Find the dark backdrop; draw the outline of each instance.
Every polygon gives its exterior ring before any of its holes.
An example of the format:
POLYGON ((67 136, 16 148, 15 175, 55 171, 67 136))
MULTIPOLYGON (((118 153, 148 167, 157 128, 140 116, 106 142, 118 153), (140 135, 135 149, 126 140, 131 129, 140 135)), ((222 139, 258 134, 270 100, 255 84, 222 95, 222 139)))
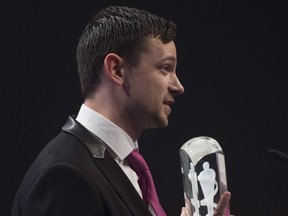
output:
POLYGON ((288 117, 287 111, 288 101, 287 69, 288 61, 287 48, 288 0, 243 0, 235 1, 211 0, 173 1, 101 1, 83 0, 7 1, 1 2, 1 90, 1 138, 1 180, 1 215, 9 215, 12 201, 16 191, 27 169, 43 146, 59 132, 69 114, 76 114, 81 104, 80 89, 75 61, 75 50, 78 38, 89 18, 92 11, 107 4, 125 5, 139 7, 173 20, 178 24, 178 35, 177 39, 179 64, 178 72, 186 91, 175 103, 168 128, 163 129, 147 130, 139 141, 141 150, 151 167, 161 200, 169 215, 180 215, 180 209, 184 204, 178 151, 182 144, 192 137, 204 135, 215 138, 223 148, 225 155, 229 190, 232 192, 231 209, 236 216, 265 215, 283 215, 288 211, 287 198, 288 165, 269 156, 267 152, 270 147, 288 153, 287 141, 288 117))

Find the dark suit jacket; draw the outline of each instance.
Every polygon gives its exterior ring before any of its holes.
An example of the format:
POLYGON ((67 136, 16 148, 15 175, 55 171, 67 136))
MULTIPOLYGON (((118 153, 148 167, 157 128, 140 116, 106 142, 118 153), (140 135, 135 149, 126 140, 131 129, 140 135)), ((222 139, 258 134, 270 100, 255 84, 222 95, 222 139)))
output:
POLYGON ((26 174, 15 198, 12 209, 12 216, 93 216, 128 216, 132 215, 137 216, 151 216, 150 212, 128 178, 106 149, 103 141, 83 127, 83 126, 71 117, 69 117, 60 134, 51 141, 40 153, 26 174))

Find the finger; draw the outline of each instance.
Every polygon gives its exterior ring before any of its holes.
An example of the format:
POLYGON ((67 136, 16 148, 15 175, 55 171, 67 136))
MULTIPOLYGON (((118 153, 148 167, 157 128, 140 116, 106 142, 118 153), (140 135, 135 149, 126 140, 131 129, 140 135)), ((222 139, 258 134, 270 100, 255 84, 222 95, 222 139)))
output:
POLYGON ((225 211, 229 206, 229 202, 231 197, 231 193, 227 191, 221 196, 221 199, 220 199, 216 208, 214 212, 214 216, 223 216, 225 212, 225 211))
POLYGON ((186 208, 184 207, 182 207, 181 214, 180 216, 189 216, 189 215, 186 208))

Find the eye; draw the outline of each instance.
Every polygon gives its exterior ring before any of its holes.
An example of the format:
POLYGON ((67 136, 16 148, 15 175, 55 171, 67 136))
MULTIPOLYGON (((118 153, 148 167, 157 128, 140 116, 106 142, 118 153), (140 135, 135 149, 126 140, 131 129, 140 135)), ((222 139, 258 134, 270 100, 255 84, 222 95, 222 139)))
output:
POLYGON ((162 62, 162 64, 159 64, 159 65, 158 69, 164 74, 171 73, 175 72, 176 68, 176 64, 172 61, 173 62, 169 61, 165 61, 167 62, 162 62))
POLYGON ((173 71, 173 67, 171 66, 172 65, 166 64, 161 66, 161 70, 166 73, 169 72, 173 71))
POLYGON ((163 67, 162 65, 162 70, 168 71, 169 70, 169 66, 168 65, 164 65, 163 67))

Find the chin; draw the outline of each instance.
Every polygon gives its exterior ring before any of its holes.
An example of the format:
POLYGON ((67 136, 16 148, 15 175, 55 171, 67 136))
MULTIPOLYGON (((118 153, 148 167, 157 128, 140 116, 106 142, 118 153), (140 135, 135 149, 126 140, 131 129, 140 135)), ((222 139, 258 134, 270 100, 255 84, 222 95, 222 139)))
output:
POLYGON ((154 115, 151 127, 149 128, 164 128, 168 126, 168 116, 164 114, 165 115, 161 114, 163 115, 154 115))
POLYGON ((169 123, 167 118, 163 119, 162 118, 159 126, 159 127, 164 128, 168 126, 168 122, 169 123))

